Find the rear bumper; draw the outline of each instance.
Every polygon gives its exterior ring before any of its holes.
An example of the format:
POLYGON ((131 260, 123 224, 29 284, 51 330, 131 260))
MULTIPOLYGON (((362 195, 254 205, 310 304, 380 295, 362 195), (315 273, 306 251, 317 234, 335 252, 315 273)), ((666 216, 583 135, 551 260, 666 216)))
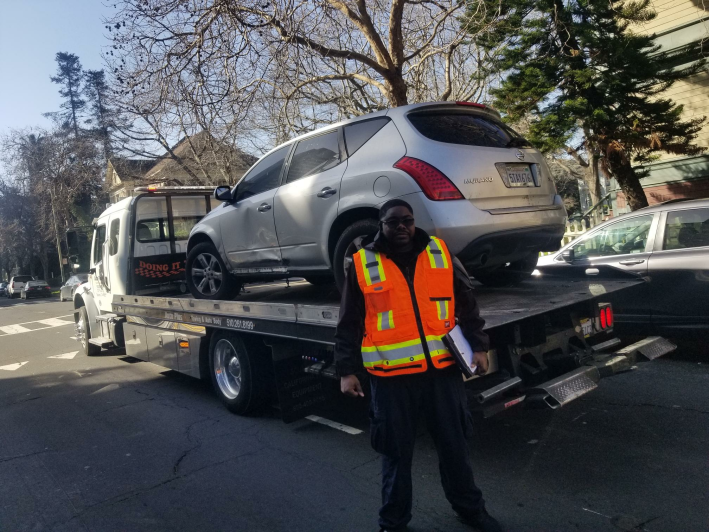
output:
POLYGON ((543 251, 553 251, 558 249, 565 230, 565 225, 546 225, 542 226, 529 227, 507 230, 484 235, 469 243, 457 256, 467 267, 476 268, 492 267, 515 261, 532 253, 543 251))

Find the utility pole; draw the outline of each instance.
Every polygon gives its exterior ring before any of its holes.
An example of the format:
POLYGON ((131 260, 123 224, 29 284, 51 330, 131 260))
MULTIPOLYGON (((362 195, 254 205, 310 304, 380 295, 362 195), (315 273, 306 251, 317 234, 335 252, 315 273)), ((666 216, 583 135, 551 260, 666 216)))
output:
POLYGON ((66 281, 61 248, 61 243, 58 228, 55 210, 55 186, 53 183, 51 190, 51 202, 53 221, 56 243, 57 250, 59 259, 60 271, 62 283, 63 285, 66 281))

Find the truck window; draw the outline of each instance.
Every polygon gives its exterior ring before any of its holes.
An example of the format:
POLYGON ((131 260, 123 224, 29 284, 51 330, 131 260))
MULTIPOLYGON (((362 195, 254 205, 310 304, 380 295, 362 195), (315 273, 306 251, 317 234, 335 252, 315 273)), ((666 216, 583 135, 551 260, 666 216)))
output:
POLYGON ((136 232, 137 241, 142 243, 149 242, 157 242, 169 240, 169 231, 167 218, 158 218, 160 219, 146 220, 142 220, 137 223, 136 232))
POLYGON ((109 255, 114 256, 118 251, 118 241, 120 225, 120 219, 115 219, 111 221, 109 233, 109 255))
POLYGON ((94 264, 99 263, 102 259, 102 247, 105 241, 106 237, 106 228, 105 224, 97 226, 95 232, 94 243, 93 256, 93 260, 94 264))
POLYGON ((174 232, 175 240, 187 240, 192 229, 200 219, 201 220, 202 216, 184 216, 182 217, 173 217, 174 232))

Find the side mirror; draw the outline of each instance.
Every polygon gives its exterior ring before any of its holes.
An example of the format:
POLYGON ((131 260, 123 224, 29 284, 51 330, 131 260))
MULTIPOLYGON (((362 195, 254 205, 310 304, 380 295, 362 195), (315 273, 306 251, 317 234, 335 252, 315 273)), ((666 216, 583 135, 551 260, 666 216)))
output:
POLYGON ((233 198, 230 187, 226 186, 218 186, 214 192, 214 196, 217 200, 224 201, 232 201, 233 198))
POLYGON ((568 263, 572 263, 575 258, 574 249, 570 248, 564 251, 563 251, 561 255, 563 260, 568 263))

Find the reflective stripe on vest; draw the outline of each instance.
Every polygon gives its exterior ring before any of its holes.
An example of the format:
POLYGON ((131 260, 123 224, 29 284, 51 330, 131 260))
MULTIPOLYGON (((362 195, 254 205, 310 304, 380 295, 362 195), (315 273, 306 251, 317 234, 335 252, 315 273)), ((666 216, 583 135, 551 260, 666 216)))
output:
POLYGON ((393 314, 392 310, 384 312, 378 313, 377 318, 377 328, 379 331, 393 329, 394 327, 393 314))
POLYGON ((386 277, 381 262, 380 253, 363 248, 358 254, 362 263, 366 284, 369 286, 385 281, 386 277))
POLYGON ((439 239, 432 236, 426 249, 430 261, 431 267, 435 269, 442 268, 448 268, 449 266, 447 258, 442 249, 439 239))
MULTIPOLYGON (((369 368, 379 365, 394 366, 400 364, 406 364, 426 359, 420 339, 383 346, 363 346, 361 349, 364 365, 365 367, 369 368)), ((431 357, 451 356, 449 352, 442 341, 442 336, 431 335, 426 337, 427 344, 431 357)))

